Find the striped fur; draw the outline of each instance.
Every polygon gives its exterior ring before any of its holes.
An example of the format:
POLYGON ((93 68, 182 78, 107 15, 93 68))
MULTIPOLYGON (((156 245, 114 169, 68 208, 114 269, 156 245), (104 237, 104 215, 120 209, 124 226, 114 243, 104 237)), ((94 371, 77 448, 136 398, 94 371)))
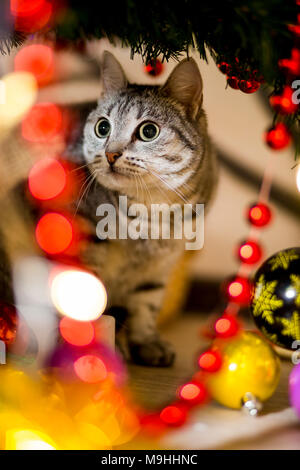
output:
MULTIPOLYGON (((175 69, 163 87, 151 86, 129 85, 121 67, 111 54, 106 53, 104 57, 103 74, 104 90, 96 108, 88 117, 84 130, 83 151, 89 174, 93 174, 95 180, 87 196, 79 203, 79 211, 90 219, 94 225, 96 206, 109 200, 117 207, 118 195, 126 195, 131 202, 145 203, 148 207, 152 203, 209 203, 215 186, 216 176, 215 158, 207 132, 205 113, 202 108, 202 80, 195 61, 182 61, 175 69), (160 135, 152 142, 143 142, 137 138, 137 131, 142 122, 152 121, 160 127, 160 135), (100 138, 94 133, 97 120, 104 117, 111 123, 111 134, 106 138, 100 138), (116 162, 112 172, 104 152, 118 152, 122 154, 116 162)), ((92 243, 85 254, 85 262, 102 278, 108 289, 109 306, 119 305, 128 310, 126 328, 132 360, 139 363, 157 366, 167 366, 173 362, 174 356, 172 348, 159 338, 156 328, 156 318, 164 298, 165 286, 171 271, 184 250, 184 240, 112 240, 107 243, 92 243)))
MULTIPOLYGON (((91 234, 90 241, 82 255, 82 261, 102 279, 108 291, 108 310, 125 323, 123 329, 127 334, 129 348, 132 360, 138 363, 155 366, 168 366, 174 361, 174 350, 159 337, 156 327, 156 319, 164 298, 166 285, 171 272, 184 251, 185 240, 110 240, 104 243, 96 237, 96 226, 99 219, 96 215, 97 206, 102 203, 110 203, 118 207, 118 195, 126 195, 130 203, 143 203, 148 206, 153 203, 203 203, 207 206, 211 200, 216 180, 216 167, 214 154, 207 132, 205 113, 202 108, 202 79, 194 61, 183 61, 175 69, 163 87, 129 85, 120 65, 111 54, 105 53, 102 71, 103 91, 99 101, 91 113, 90 102, 87 107, 89 114, 85 114, 83 105, 79 133, 75 128, 72 144, 68 149, 69 156, 85 167, 86 179, 72 209, 89 222, 91 234), (151 142, 143 142, 136 138, 138 125, 146 121, 155 122, 161 130, 157 139, 151 142), (113 127, 108 139, 99 139, 95 133, 95 125, 100 117, 106 117, 113 127), (115 165, 112 173, 104 152, 122 152, 115 165)), ((10 276, 5 251, 9 252, 11 261, 25 253, 34 253, 32 238, 34 225, 29 222, 34 214, 26 215, 24 194, 14 191, 14 199, 18 197, 18 201, 3 202, 0 244, 0 267, 3 271, 0 277, 0 291, 12 295, 10 276)), ((31 160, 24 155, 29 151, 16 132, 15 138, 8 136, 9 147, 16 146, 11 152, 1 143, 0 154, 11 161, 20 161, 20 156, 24 156, 24 175, 31 160)))

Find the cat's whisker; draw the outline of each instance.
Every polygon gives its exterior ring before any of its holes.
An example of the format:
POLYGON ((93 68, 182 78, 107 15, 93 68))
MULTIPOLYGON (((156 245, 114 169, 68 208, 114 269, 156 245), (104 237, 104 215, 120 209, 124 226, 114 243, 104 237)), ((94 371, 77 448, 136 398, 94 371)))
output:
MULTIPOLYGON (((157 174, 152 170, 151 171, 148 167, 148 171, 156 177, 172 191, 184 202, 187 204, 191 204, 190 203, 179 191, 174 188, 172 188, 172 186, 159 175, 157 174)), ((193 213, 194 212, 198 215, 202 215, 198 213, 192 206, 193 213)))
POLYGON ((72 172, 70 173, 77 171, 78 171, 89 166, 88 162, 87 164, 82 165, 78 167, 77 167, 69 172, 72 172))
POLYGON ((87 190, 90 186, 90 185, 94 180, 96 176, 96 171, 93 171, 85 180, 81 188, 79 193, 80 195, 79 200, 76 207, 74 215, 75 217, 77 213, 80 205, 87 190))

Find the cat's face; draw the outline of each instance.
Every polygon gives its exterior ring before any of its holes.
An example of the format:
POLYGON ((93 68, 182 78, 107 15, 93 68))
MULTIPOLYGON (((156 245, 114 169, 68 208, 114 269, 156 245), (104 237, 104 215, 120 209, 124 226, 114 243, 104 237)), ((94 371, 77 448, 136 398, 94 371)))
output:
POLYGON ((134 191, 138 192, 161 187, 163 182, 165 187, 178 188, 189 178, 197 159, 201 158, 202 137, 196 124, 196 118, 202 103, 202 79, 194 61, 183 61, 174 70, 164 87, 142 86, 128 86, 125 76, 119 64, 111 54, 105 52, 103 71, 104 91, 96 109, 88 116, 84 132, 84 154, 91 171, 103 186, 122 192, 134 191))

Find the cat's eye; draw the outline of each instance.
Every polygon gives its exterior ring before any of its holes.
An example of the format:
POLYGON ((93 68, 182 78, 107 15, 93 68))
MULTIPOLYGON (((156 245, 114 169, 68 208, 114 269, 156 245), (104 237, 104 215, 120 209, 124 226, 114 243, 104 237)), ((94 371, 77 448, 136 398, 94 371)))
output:
POLYGON ((110 132, 111 128, 109 121, 105 118, 100 118, 96 124, 95 129, 96 136, 100 138, 104 138, 108 136, 110 132))
POLYGON ((159 126, 152 122, 145 122, 139 127, 137 135, 139 139, 143 141, 148 142, 153 140, 157 138, 160 132, 159 126))

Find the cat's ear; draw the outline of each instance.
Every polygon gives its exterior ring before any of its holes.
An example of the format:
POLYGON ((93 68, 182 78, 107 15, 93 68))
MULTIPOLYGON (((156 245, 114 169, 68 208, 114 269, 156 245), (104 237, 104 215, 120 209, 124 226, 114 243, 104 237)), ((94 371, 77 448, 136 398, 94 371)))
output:
POLYGON ((201 75, 198 67, 194 59, 191 58, 182 60, 175 68, 172 72, 163 88, 164 91, 170 96, 175 99, 184 106, 193 119, 194 119, 202 106, 203 96, 203 85, 201 75))
POLYGON ((127 87, 127 80, 124 72, 120 64, 114 56, 114 55, 107 51, 105 51, 103 55, 102 64, 102 78, 104 90, 106 92, 114 92, 127 87))

